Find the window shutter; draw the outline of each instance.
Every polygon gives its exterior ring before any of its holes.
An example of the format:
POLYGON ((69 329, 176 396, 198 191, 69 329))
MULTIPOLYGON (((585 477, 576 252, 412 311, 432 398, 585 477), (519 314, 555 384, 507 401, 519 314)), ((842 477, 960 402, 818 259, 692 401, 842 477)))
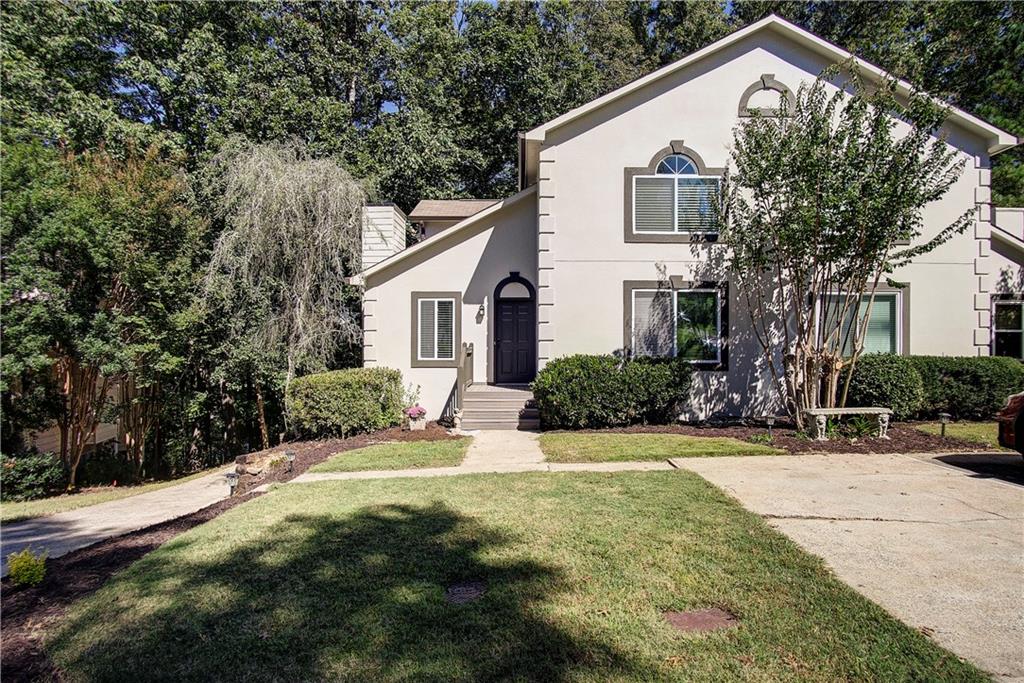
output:
POLYGON ((429 299, 421 299, 419 302, 419 357, 422 359, 434 359, 436 350, 435 339, 435 300, 429 299))
MULTIPOLYGON (((885 353, 896 351, 896 294, 876 294, 865 334, 864 353, 880 352, 885 353)), ((863 320, 863 316, 867 313, 868 301, 866 297, 860 304, 859 319, 863 320)))
POLYGON ((674 177, 659 178, 643 177, 635 177, 634 208, 634 230, 642 232, 674 232, 674 204, 673 200, 674 186, 674 177))
POLYGON ((677 181, 678 227, 679 231, 708 231, 717 229, 715 213, 719 190, 719 181, 715 178, 692 178, 678 177, 677 181))
POLYGON ((642 356, 671 356, 673 352, 674 317, 673 312, 673 298, 671 292, 667 290, 635 291, 633 306, 633 334, 634 354, 642 356))
POLYGON ((454 358, 454 351, 453 347, 454 341, 454 306, 452 301, 448 300, 437 300, 437 359, 450 359, 454 358))

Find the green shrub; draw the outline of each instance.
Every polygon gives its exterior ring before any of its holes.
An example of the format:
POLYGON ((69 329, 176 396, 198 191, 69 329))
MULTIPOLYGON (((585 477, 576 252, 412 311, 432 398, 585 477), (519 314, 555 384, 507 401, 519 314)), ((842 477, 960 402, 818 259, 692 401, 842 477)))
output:
POLYGON ((540 371, 531 386, 544 427, 572 429, 611 427, 640 423, 665 423, 676 419, 680 407, 688 398, 691 375, 689 365, 682 361, 663 359, 642 359, 623 361, 609 355, 574 355, 553 360, 540 371))
POLYGON ((51 453, 42 454, 30 453, 14 457, 0 456, 0 497, 6 501, 30 500, 54 494, 62 490, 66 482, 64 470, 58 459, 51 453))
POLYGON ((920 408, 923 398, 922 379, 914 365, 907 357, 891 354, 865 354, 858 359, 850 384, 847 399, 847 406, 875 406, 892 408, 896 420, 904 420, 915 415, 920 408))
POLYGON ((969 419, 978 420, 991 419, 995 413, 1003 407, 1009 395, 1024 391, 1024 364, 1015 359, 1002 357, 965 357, 909 356, 922 378, 924 389, 924 400, 916 416, 922 419, 935 419, 940 412, 950 413, 954 419, 969 419))
POLYGON ((8 569, 11 582, 16 586, 36 586, 44 580, 45 572, 46 552, 36 556, 28 547, 19 552, 8 554, 8 569))
POLYGON ((359 368, 327 372, 300 377, 294 380, 289 387, 286 398, 288 409, 294 424, 300 433, 311 437, 346 436, 357 433, 373 431, 397 425, 401 420, 403 390, 401 374, 398 370, 383 368, 359 368))

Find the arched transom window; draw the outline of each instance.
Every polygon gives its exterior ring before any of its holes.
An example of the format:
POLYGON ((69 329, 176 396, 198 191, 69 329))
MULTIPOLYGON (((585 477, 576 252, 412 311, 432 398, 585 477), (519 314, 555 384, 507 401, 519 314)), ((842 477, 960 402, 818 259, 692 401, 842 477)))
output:
POLYGON ((696 175, 698 171, 696 164, 688 156, 680 154, 672 154, 661 160, 656 169, 656 174, 663 175, 696 175))

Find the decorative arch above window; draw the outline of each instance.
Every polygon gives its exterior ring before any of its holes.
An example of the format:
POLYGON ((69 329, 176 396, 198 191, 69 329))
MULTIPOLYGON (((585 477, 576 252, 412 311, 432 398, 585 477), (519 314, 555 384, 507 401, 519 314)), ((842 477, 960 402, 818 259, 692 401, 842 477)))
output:
POLYGON ((749 85, 742 95, 739 103, 738 112, 739 117, 750 117, 756 114, 775 116, 781 115, 778 107, 750 107, 749 102, 754 95, 765 90, 773 91, 779 95, 785 95, 790 110, 795 109, 796 102, 795 95, 786 85, 775 79, 774 74, 762 74, 760 79, 749 85))
POLYGON ((720 178, 725 168, 709 168, 696 151, 684 145, 682 140, 675 140, 652 157, 646 167, 624 168, 624 242, 668 243, 716 241, 718 229, 714 222, 714 207, 718 198, 720 178))

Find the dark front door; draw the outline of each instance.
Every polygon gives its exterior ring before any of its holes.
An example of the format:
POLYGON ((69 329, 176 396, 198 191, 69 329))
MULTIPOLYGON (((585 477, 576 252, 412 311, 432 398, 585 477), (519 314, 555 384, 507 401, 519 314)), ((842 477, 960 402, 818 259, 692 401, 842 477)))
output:
POLYGON ((533 298, 525 299, 498 299, 496 303, 495 356, 496 364, 495 383, 526 383, 533 380, 536 372, 535 303, 533 298))

